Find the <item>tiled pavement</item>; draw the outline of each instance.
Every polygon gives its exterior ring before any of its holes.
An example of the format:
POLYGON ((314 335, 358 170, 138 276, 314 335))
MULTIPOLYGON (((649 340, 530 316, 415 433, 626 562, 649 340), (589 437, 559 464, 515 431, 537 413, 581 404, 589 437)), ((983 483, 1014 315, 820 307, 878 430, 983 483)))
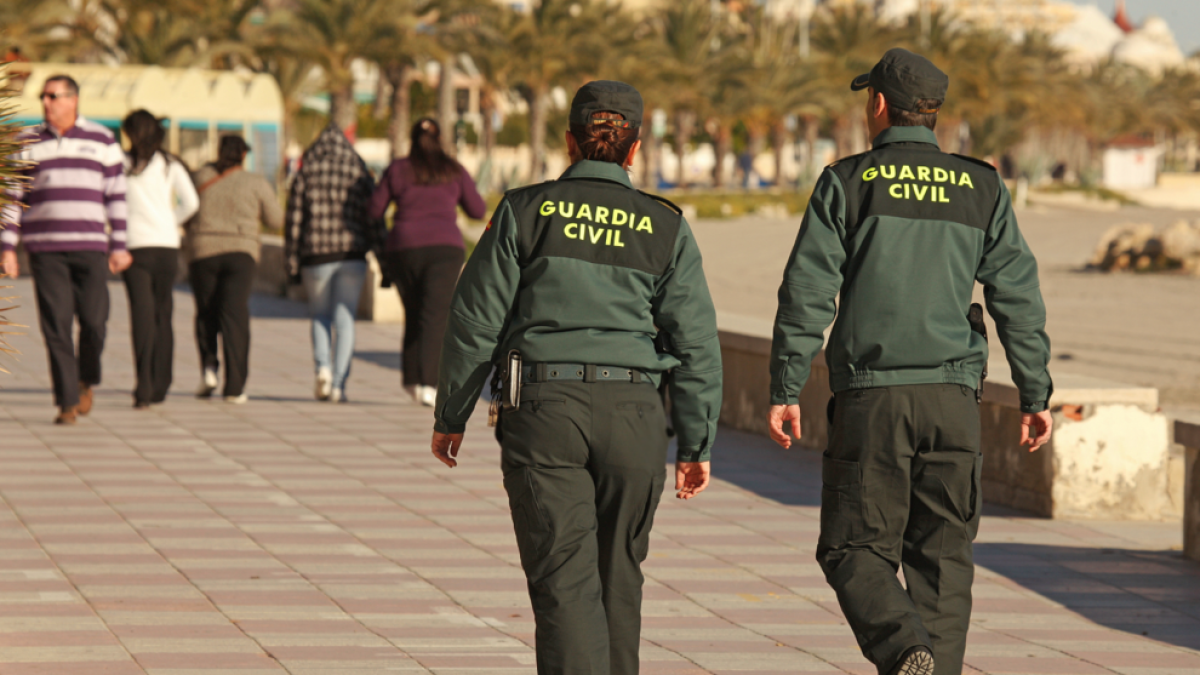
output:
MULTIPOLYGON (((479 414, 469 430, 459 469, 445 469, 428 454, 429 412, 405 401, 399 392, 398 327, 362 324, 347 406, 313 402, 307 328, 296 306, 257 297, 249 404, 238 406, 189 396, 196 379, 188 295, 177 294, 177 387, 166 404, 142 413, 130 409, 130 358, 123 288, 115 283, 105 379, 92 414, 73 428, 54 428, 40 335, 16 339, 26 354, 0 382, 0 674, 180 675, 533 673, 532 622, 498 469, 498 450, 479 414)), ((716 485, 689 504, 666 499, 657 519, 647 571, 642 672, 648 675, 875 672, 862 658, 812 557, 818 523, 819 471, 815 452, 780 452, 763 439, 724 430, 716 454, 716 485)), ((978 574, 968 673, 1200 675, 1200 566, 1180 559, 1179 524, 1048 521, 1000 513, 985 517, 977 547, 978 574)), ((30 305, 30 284, 22 280, 16 289, 30 305)), ((15 314, 33 324, 28 308, 15 314)))

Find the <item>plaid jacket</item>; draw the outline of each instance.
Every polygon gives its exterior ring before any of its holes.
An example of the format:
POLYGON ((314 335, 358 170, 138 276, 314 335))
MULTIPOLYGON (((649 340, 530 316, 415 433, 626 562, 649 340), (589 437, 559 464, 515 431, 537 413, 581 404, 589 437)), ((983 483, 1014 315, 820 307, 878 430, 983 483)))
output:
POLYGON ((379 252, 386 237, 385 221, 368 216, 368 204, 375 184, 364 162, 339 128, 331 122, 303 155, 301 168, 294 177, 289 192, 285 225, 285 248, 288 277, 298 279, 302 259, 309 256, 349 253, 379 252))

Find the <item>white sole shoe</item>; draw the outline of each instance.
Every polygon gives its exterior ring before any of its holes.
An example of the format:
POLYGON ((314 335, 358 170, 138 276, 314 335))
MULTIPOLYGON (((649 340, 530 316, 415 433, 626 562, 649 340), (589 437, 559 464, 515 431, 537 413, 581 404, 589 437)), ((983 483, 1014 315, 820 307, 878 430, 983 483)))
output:
POLYGON ((218 386, 218 376, 216 371, 211 369, 204 369, 202 372, 202 381, 196 392, 196 397, 206 397, 211 396, 218 386))
POLYGON ((328 399, 330 402, 337 403, 344 403, 348 401, 343 390, 341 389, 333 388, 328 399))
POLYGON ((918 647, 909 651, 895 667, 891 672, 895 675, 933 675, 934 669, 934 661, 933 656, 927 648, 923 647, 918 647))
POLYGON ((317 400, 323 401, 330 399, 332 388, 332 375, 329 369, 322 368, 317 371, 315 386, 315 396, 317 400))
POLYGON ((429 407, 435 406, 437 389, 429 386, 419 386, 417 389, 417 397, 421 405, 429 407))
POLYGON ((244 393, 236 396, 225 396, 224 399, 225 402, 230 404, 239 405, 246 403, 248 400, 248 394, 244 393))

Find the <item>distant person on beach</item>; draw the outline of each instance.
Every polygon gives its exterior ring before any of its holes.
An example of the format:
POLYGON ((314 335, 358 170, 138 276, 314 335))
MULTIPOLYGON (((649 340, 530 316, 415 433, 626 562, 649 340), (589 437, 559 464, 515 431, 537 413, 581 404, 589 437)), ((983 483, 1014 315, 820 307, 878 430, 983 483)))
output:
POLYGON ((179 270, 180 226, 199 209, 199 198, 186 168, 179 159, 168 154, 162 148, 165 131, 162 122, 146 110, 138 110, 125 117, 121 127, 131 147, 125 163, 128 209, 127 244, 134 260, 124 274, 129 307, 136 379, 133 395, 133 408, 142 409, 164 401, 173 379, 173 289, 179 270))
POLYGON ((110 305, 107 278, 128 268, 132 260, 126 246, 126 186, 123 151, 110 131, 78 114, 79 86, 70 76, 56 75, 45 79, 41 95, 45 121, 21 134, 20 139, 28 142, 16 158, 32 164, 25 172, 30 182, 27 189, 15 196, 28 210, 14 204, 5 212, 3 220, 12 224, 0 234, 1 263, 7 275, 15 277, 20 271, 15 247, 23 240, 32 271, 42 333, 47 347, 55 402, 59 409, 55 424, 75 424, 78 415, 87 415, 93 407, 94 389, 101 381, 101 360, 110 305), (79 325, 79 346, 76 354, 73 328, 77 318, 79 325))
POLYGON ((315 398, 344 403, 355 342, 355 318, 367 268, 366 255, 369 250, 380 253, 386 233, 382 219, 369 215, 369 204, 375 185, 367 166, 339 127, 331 122, 303 155, 301 165, 291 182, 286 213, 285 252, 289 281, 303 283, 312 320, 311 331, 316 378, 315 398))
POLYGON ((196 303, 195 331, 202 372, 197 397, 209 397, 218 387, 218 336, 220 340, 225 368, 223 395, 226 402, 240 404, 247 400, 245 385, 248 377, 250 334, 249 300, 260 252, 260 234, 263 227, 274 230, 282 228, 283 214, 273 189, 263 176, 243 170, 243 163, 250 147, 240 136, 225 136, 220 141, 217 161, 198 170, 195 179, 200 197, 199 214, 188 225, 189 276, 196 303))
POLYGON ((395 203, 394 224, 386 243, 383 272, 398 288, 405 312, 405 325, 402 349, 403 386, 415 400, 426 406, 433 406, 436 394, 439 362, 451 298, 465 259, 464 241, 457 225, 457 207, 461 206, 470 218, 481 219, 485 214, 485 204, 468 172, 443 150, 439 125, 426 117, 412 127, 410 156, 392 162, 372 196, 371 217, 383 217, 390 203, 395 203))

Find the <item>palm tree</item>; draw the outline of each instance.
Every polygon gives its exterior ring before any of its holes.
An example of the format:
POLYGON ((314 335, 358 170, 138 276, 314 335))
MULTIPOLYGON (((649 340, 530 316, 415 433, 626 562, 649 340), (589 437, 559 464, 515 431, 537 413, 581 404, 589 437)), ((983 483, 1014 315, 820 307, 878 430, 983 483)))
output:
MULTIPOLYGON (((4 88, 0 90, 0 215, 9 207, 16 204, 11 194, 23 188, 24 178, 22 163, 14 159, 20 149, 21 144, 17 140, 21 127, 8 121, 12 114, 8 101, 13 94, 6 81, 4 88)), ((0 297, 0 354, 10 356, 18 352, 7 343, 6 336, 14 334, 12 329, 25 327, 5 319, 3 313, 16 308, 8 305, 16 297, 0 297)), ((10 286, 0 286, 0 292, 6 291, 10 286)), ((0 365, 0 372, 9 373, 7 369, 0 365)), ((0 219, 0 230, 7 224, 0 219)), ((0 279, 6 275, 0 269, 0 279)))
POLYGON ((395 3, 381 0, 294 0, 294 8, 276 10, 267 34, 269 49, 311 62, 321 70, 330 100, 330 118, 342 129, 350 129, 357 120, 357 106, 354 99, 352 64, 367 55, 370 45, 389 39, 394 31, 395 3))
POLYGON ((604 54, 619 54, 631 42, 633 22, 616 6, 611 6, 600 0, 542 0, 527 14, 522 14, 511 24, 507 39, 511 55, 511 77, 529 106, 531 159, 530 180, 541 180, 545 167, 546 123, 551 90, 559 86, 569 87, 601 72, 615 72, 617 68, 606 65, 604 54))

